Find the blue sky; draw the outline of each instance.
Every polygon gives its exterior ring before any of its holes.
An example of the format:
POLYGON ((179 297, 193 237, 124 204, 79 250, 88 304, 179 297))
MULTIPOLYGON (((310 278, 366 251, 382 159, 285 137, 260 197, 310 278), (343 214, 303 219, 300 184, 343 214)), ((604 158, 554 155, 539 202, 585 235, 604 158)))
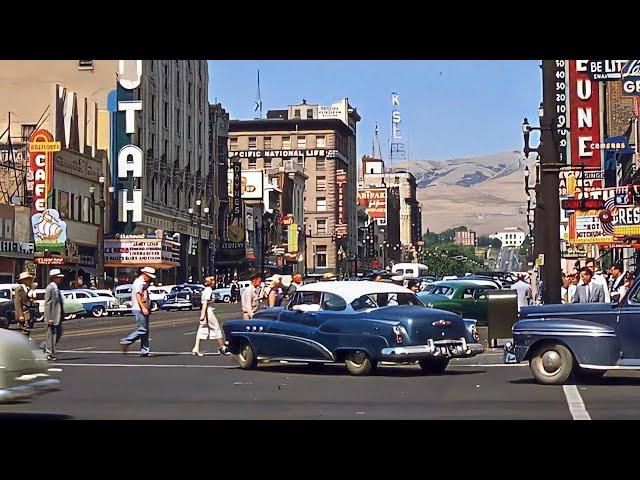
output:
POLYGON ((258 114, 253 110, 257 91, 257 70, 260 69, 260 81, 264 115, 268 109, 283 108, 289 104, 300 103, 304 97, 309 103, 330 104, 346 96, 357 109, 363 119, 358 126, 358 157, 370 153, 375 122, 379 121, 381 146, 384 158, 388 159, 388 142, 391 130, 391 91, 400 93, 400 109, 405 142, 411 159, 428 160, 487 154, 522 148, 521 122, 523 118, 536 119, 538 106, 541 99, 541 75, 537 60, 515 61, 511 60, 489 61, 384 61, 380 60, 350 61, 264 60, 220 61, 209 61, 209 100, 221 102, 233 119, 251 119, 258 114))

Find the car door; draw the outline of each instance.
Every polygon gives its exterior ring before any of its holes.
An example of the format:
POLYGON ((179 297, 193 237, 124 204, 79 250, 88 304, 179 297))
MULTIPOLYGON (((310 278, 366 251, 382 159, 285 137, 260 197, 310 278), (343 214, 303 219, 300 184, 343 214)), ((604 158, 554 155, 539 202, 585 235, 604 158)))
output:
POLYGON ((622 301, 620 307, 612 310, 612 315, 617 314, 618 335, 621 351, 619 365, 640 365, 640 282, 638 282, 622 301))
POLYGON ((475 289, 470 287, 466 287, 461 290, 460 294, 458 301, 462 315, 467 318, 476 318, 475 315, 477 315, 477 306, 474 297, 475 289))
POLYGON ((296 292, 291 302, 280 314, 277 320, 271 323, 266 332, 269 341, 263 345, 266 350, 265 352, 268 356, 283 358, 314 359, 318 358, 317 350, 311 346, 311 338, 317 329, 318 320, 317 316, 318 312, 307 311, 313 306, 317 306, 319 312, 322 294, 318 292, 296 292))
POLYGON ((485 321, 487 317, 488 304, 487 293, 488 290, 491 290, 491 287, 475 288, 474 291, 474 305, 472 310, 472 314, 471 318, 478 320, 485 321))

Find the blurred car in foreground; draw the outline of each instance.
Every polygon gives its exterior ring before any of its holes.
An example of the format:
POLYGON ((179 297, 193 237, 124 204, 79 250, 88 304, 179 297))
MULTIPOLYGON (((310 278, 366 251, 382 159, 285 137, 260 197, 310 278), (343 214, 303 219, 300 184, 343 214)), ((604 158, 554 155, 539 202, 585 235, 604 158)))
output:
POLYGON ((31 399, 37 395, 60 390, 60 384, 59 380, 52 378, 47 372, 48 365, 44 359, 39 359, 40 352, 34 349, 31 343, 20 333, 0 329, 0 404, 31 399))

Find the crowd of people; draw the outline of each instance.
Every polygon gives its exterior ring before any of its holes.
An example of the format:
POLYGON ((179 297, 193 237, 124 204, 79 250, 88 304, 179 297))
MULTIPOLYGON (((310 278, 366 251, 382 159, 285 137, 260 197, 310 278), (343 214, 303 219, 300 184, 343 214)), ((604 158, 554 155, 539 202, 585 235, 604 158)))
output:
POLYGON ((635 278, 631 272, 625 273, 622 263, 616 262, 609 270, 607 274, 603 273, 595 259, 591 258, 586 261, 584 268, 577 265, 571 273, 563 274, 561 294, 562 303, 602 303, 619 302, 625 297, 635 278))

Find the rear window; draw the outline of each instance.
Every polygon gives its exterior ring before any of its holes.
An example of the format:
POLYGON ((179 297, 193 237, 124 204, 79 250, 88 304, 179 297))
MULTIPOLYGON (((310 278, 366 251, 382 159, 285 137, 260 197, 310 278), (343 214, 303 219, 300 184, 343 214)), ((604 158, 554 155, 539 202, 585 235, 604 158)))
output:
POLYGON ((357 311, 372 308, 376 308, 390 306, 406 305, 413 306, 417 305, 424 306, 424 305, 414 293, 397 293, 380 293, 364 295, 358 298, 351 303, 352 308, 357 311))
POLYGON ((439 295, 446 296, 450 298, 452 298, 454 293, 454 289, 451 287, 439 285, 438 286, 434 286, 432 290, 428 293, 435 295, 439 295))

